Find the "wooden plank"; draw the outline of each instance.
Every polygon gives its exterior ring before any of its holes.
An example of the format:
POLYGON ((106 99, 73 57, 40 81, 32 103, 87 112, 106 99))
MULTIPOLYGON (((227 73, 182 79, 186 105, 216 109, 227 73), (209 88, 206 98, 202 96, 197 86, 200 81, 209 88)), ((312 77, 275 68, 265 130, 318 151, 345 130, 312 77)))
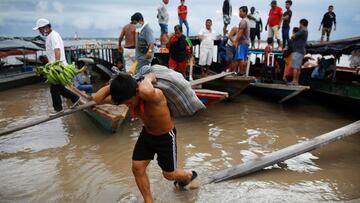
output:
POLYGON ((310 87, 308 86, 296 85, 278 84, 270 83, 257 82, 253 83, 250 83, 251 86, 253 86, 265 88, 274 89, 287 90, 291 90, 296 91, 306 89, 310 89, 310 87))
POLYGON ((52 120, 74 113, 79 111, 93 106, 96 104, 94 101, 91 101, 87 103, 79 106, 76 108, 72 109, 68 109, 63 112, 58 114, 54 116, 46 116, 29 122, 21 124, 11 127, 0 130, 0 136, 1 136, 15 132, 32 126, 36 125, 52 120))
POLYGON ((246 162, 242 164, 226 169, 211 174, 208 178, 203 181, 203 184, 206 184, 214 182, 219 182, 243 176, 256 172, 265 168, 284 161, 315 149, 343 138, 360 132, 360 120, 355 122, 348 125, 325 134, 321 135, 310 140, 305 141, 301 143, 295 144, 280 150, 274 152, 254 160, 246 162))
POLYGON ((214 75, 209 76, 202 78, 196 80, 190 81, 191 86, 193 87, 210 81, 219 79, 229 75, 235 74, 232 72, 224 72, 222 73, 221 73, 214 75))
POLYGON ((307 90, 308 90, 308 88, 304 88, 304 89, 296 91, 295 91, 289 95, 280 100, 279 103, 282 103, 290 99, 303 92, 307 90))

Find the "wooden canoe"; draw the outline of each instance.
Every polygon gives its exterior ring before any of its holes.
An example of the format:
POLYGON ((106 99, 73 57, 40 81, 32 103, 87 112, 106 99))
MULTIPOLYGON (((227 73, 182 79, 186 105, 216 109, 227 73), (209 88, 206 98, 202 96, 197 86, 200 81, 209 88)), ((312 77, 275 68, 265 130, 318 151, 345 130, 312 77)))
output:
POLYGON ((226 99, 230 96, 229 95, 227 92, 215 91, 216 90, 201 89, 194 89, 195 92, 197 96, 204 104, 204 105, 208 107, 208 106, 226 99))
POLYGON ((292 98, 293 98, 301 93, 310 89, 310 87, 308 86, 296 85, 278 84, 274 83, 252 82, 254 83, 250 83, 251 91, 260 94, 267 96, 271 98, 277 98, 279 103, 282 103, 292 98))
MULTIPOLYGON (((83 111, 88 115, 97 123, 102 127, 107 130, 114 133, 116 132, 126 117, 128 113, 129 109, 127 105, 123 105, 101 104, 103 105, 97 105, 95 106, 91 109, 84 109, 83 111)), ((86 103, 90 100, 90 96, 89 96, 85 93, 72 86, 67 88, 69 88, 69 89, 78 95, 79 95, 81 100, 81 104, 86 103)))
POLYGON ((225 77, 224 77, 217 80, 210 81, 206 83, 203 84, 202 87, 209 89, 226 92, 230 93, 229 94, 229 99, 232 99, 236 97, 242 93, 250 84, 255 79, 252 77, 251 77, 230 75, 225 77))

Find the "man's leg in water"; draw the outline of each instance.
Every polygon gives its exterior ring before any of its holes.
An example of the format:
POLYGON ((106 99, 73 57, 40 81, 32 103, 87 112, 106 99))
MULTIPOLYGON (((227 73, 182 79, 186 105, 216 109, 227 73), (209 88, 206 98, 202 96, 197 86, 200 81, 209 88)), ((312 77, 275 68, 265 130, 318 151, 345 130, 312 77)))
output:
POLYGON ((137 161, 133 160, 132 163, 132 171, 134 175, 136 183, 142 195, 145 202, 145 203, 149 203, 153 202, 153 200, 150 188, 150 184, 148 176, 146 173, 146 169, 148 165, 150 162, 150 160, 137 161))

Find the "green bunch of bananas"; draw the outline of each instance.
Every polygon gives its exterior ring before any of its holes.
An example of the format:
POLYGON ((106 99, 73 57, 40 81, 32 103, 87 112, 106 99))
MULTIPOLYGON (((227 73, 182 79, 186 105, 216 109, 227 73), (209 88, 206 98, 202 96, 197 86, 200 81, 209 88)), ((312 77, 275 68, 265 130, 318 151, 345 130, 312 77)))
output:
POLYGON ((71 84, 75 75, 81 72, 83 72, 87 69, 86 65, 79 70, 76 69, 74 63, 65 66, 61 61, 56 61, 51 63, 50 62, 48 63, 43 67, 38 68, 36 71, 38 75, 42 75, 43 76, 48 80, 44 81, 51 84, 61 84, 65 86, 71 84))

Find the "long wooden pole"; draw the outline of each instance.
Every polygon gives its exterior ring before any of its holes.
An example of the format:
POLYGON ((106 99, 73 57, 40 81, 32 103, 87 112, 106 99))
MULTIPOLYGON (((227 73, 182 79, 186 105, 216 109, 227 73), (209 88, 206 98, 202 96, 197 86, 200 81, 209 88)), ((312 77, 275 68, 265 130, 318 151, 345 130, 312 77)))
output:
MULTIPOLYGON (((74 109, 69 109, 63 112, 54 116, 48 116, 25 123, 15 126, 3 129, 0 130, 0 136, 1 136, 15 132, 26 128, 40 124, 57 118, 71 114, 76 112, 93 106, 96 105, 95 101, 91 101, 78 107, 74 109)), ((218 79, 226 76, 231 74, 233 73, 221 73, 216 75, 210 76, 196 80, 190 82, 192 86, 204 83, 209 81, 218 79)))
POLYGON ((68 109, 63 112, 58 114, 54 116, 48 116, 25 123, 11 127, 3 129, 0 130, 0 136, 1 136, 15 132, 29 127, 43 123, 60 117, 74 113, 79 111, 93 106, 96 104, 95 101, 91 101, 72 109, 68 109))
POLYGON ((203 181, 203 185, 204 184, 215 182, 215 183, 239 177, 247 175, 263 169, 263 168, 282 162, 286 160, 307 152, 311 151, 320 147, 338 140, 350 135, 352 135, 360 132, 360 120, 348 125, 325 134, 319 136, 307 141, 290 146, 259 158, 236 166, 213 173, 208 178, 203 181))

